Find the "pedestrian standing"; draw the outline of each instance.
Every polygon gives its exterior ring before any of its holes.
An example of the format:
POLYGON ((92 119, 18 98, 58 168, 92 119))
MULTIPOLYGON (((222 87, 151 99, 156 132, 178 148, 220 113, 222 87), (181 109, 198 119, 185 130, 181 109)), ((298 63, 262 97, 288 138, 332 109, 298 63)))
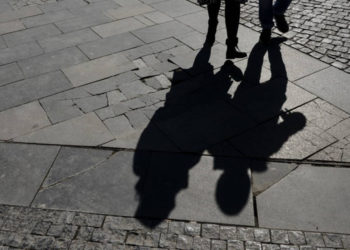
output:
MULTIPOLYGON (((225 21, 226 25, 227 37, 226 43, 227 47, 226 58, 229 59, 239 58, 243 58, 247 56, 247 54, 238 50, 238 39, 237 35, 238 31, 240 15, 240 8, 241 0, 225 0, 225 21)), ((201 4, 206 3, 208 11, 209 18, 208 25, 208 30, 204 46, 212 46, 215 41, 215 36, 217 28, 218 22, 218 16, 221 4, 221 0, 197 0, 201 4)))
POLYGON ((286 20, 284 15, 290 4, 292 0, 276 0, 275 4, 273 4, 273 0, 259 0, 259 17, 262 28, 262 31, 260 37, 260 42, 266 45, 269 44, 271 37, 271 30, 274 25, 273 18, 275 19, 278 30, 284 33, 288 32, 289 26, 286 20))

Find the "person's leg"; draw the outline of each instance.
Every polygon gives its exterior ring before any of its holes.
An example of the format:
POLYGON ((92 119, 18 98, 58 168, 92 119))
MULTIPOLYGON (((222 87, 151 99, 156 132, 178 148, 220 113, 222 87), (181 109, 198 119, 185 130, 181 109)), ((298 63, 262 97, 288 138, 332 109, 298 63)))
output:
POLYGON ((211 46, 214 44, 215 40, 215 36, 218 23, 218 16, 220 8, 220 1, 216 1, 218 2, 213 4, 208 4, 208 8, 207 6, 209 18, 208 25, 208 30, 204 46, 211 46))
POLYGON ((274 25, 273 20, 273 7, 272 0, 259 0, 259 17, 261 25, 263 29, 272 29, 273 25, 274 25))
POLYGON ((226 42, 227 46, 227 51, 226 55, 227 59, 240 58, 246 57, 246 53, 241 52, 237 51, 238 39, 237 35, 238 31, 240 16, 240 3, 236 1, 232 0, 225 0, 225 19, 227 34, 227 38, 226 42))
POLYGON ((291 0, 277 0, 274 5, 273 9, 273 13, 276 21, 277 28, 283 33, 288 32, 289 28, 289 26, 284 16, 284 14, 288 8, 291 2, 291 0))

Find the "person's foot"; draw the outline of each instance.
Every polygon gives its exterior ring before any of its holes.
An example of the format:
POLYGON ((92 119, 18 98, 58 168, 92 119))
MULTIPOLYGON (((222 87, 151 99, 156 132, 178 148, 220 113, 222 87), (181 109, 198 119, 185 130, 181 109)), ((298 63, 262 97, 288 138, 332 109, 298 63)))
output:
POLYGON ((263 45, 268 45, 270 43, 271 37, 271 29, 263 29, 260 35, 260 43, 265 44, 263 45))
POLYGON ((283 33, 285 33, 289 31, 289 26, 286 20, 284 15, 283 14, 279 15, 275 14, 277 15, 274 15, 276 23, 276 25, 279 31, 283 33))
POLYGON ((228 46, 227 49, 226 55, 226 59, 244 58, 247 56, 247 53, 239 51, 237 47, 235 46, 228 46))

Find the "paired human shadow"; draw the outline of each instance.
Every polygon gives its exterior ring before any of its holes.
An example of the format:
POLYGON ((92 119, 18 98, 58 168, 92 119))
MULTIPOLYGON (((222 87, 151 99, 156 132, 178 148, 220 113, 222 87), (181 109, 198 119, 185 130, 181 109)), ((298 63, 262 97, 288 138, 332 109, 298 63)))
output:
MULTIPOLYGON (((228 215, 236 215, 246 206, 249 197, 251 185, 248 170, 255 171, 265 171, 267 167, 267 159, 281 148, 291 135, 302 129, 306 123, 306 119, 301 113, 293 112, 283 112, 282 108, 286 98, 286 92, 288 81, 287 74, 280 50, 280 43, 284 40, 276 38, 271 40, 271 44, 267 47, 257 43, 251 51, 244 74, 232 61, 226 61, 220 70, 216 70, 209 62, 211 51, 211 47, 205 47, 200 50, 196 57, 192 67, 186 71, 192 78, 178 85, 178 79, 183 78, 182 73, 174 72, 173 83, 163 106, 155 111, 149 124, 142 133, 135 152, 133 166, 134 172, 139 178, 135 188, 139 199, 139 203, 135 216, 145 225, 149 227, 155 227, 173 211, 177 194, 189 185, 189 172, 200 160, 204 152, 209 153, 215 159, 213 168, 223 170, 215 188, 216 202, 221 211, 228 215), (258 134, 249 140, 238 140, 239 144, 235 149, 251 149, 253 155, 259 157, 260 161, 250 161, 248 157, 237 159, 235 151, 230 145, 235 145, 235 139, 262 124, 268 127, 269 134, 258 134), (264 57, 267 52, 270 61, 271 79, 260 84, 260 79, 264 57), (143 150, 162 147, 162 141, 158 138, 159 130, 172 141, 173 149, 167 149, 168 144, 164 143, 164 151, 171 151, 160 153, 151 153, 143 150), (233 96, 229 94, 229 90, 235 90, 233 96)), ((247 153, 243 150, 243 155, 247 153)))

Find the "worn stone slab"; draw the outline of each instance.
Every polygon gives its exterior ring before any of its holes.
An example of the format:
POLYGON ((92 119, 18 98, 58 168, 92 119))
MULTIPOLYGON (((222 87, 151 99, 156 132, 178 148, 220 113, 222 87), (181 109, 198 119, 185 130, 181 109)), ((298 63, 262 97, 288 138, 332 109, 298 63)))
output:
MULTIPOLYGON (((208 14, 207 10, 202 10, 204 11, 201 11, 178 17, 175 19, 189 26, 195 30, 202 33, 203 33, 205 36, 208 30, 208 14)), ((219 23, 217 29, 218 30, 224 29, 225 28, 225 24, 224 20, 220 15, 219 18, 219 23)))
MULTIPOLYGON (((114 0, 117 4, 121 6, 125 6, 132 5, 141 4, 141 1, 139 0, 114 0)), ((142 1, 144 2, 148 4, 148 1, 142 1)))
POLYGON ((63 69, 63 71, 68 78, 75 87, 106 78, 128 71, 132 70, 136 68, 133 63, 130 62, 127 58, 122 55, 118 54, 112 54, 114 55, 107 56, 93 60, 67 68, 63 69))
POLYGON ((45 73, 57 70, 82 63, 88 61, 88 58, 78 49, 74 47, 62 50, 56 51, 44 54, 36 57, 23 60, 18 62, 19 65, 23 71, 26 77, 31 77, 45 73))
POLYGON ((329 161, 336 162, 350 162, 350 136, 348 136, 344 138, 329 146, 317 153, 311 156, 310 159, 313 160, 329 161))
POLYGON ((97 146, 105 143, 114 139, 110 132, 107 129, 95 114, 96 113, 88 113, 88 114, 44 128, 28 135, 16 138, 15 141, 22 142, 29 142, 51 144, 71 145, 84 146, 97 146))
POLYGON ((73 31, 87 28, 93 26, 98 25, 112 21, 112 19, 100 14, 99 15, 93 14, 95 15, 86 15, 78 16, 78 17, 66 20, 59 21, 55 23, 59 29, 65 33, 73 31))
POLYGON ((335 137, 340 140, 350 135, 350 118, 348 118, 344 120, 333 126, 328 130, 326 131, 335 137))
POLYGON ((65 10, 54 11, 35 16, 25 18, 21 19, 21 20, 26 27, 29 28, 43 25, 56 22, 63 20, 70 19, 74 17, 74 15, 70 12, 69 11, 64 9, 65 10))
POLYGON ((59 147, 54 146, 50 147, 37 145, 28 145, 16 144, 0 143, 1 167, 2 170, 0 186, 0 203, 4 204, 25 206, 29 206, 39 188, 58 152, 59 147))
MULTIPOLYGON (((170 22, 164 23, 148 27, 131 32, 144 42, 148 43, 156 41, 175 36, 181 34, 188 33, 192 31, 192 29, 185 25, 176 21, 172 21, 170 22)), ((171 1, 169 2, 173 2, 175 1, 171 1)))
POLYGON ((126 33, 124 34, 120 34, 99 40, 81 45, 78 47, 91 59, 93 59, 111 54, 126 50, 137 47, 143 44, 143 42, 130 33, 126 33))
POLYGON ((115 1, 111 0, 102 0, 104 1, 99 1, 91 2, 87 5, 82 7, 77 7, 69 8, 70 12, 74 14, 75 15, 82 15, 95 14, 99 14, 103 15, 103 12, 109 9, 111 9, 119 7, 119 6, 115 1))
POLYGON ((38 102, 36 101, 15 108, 9 109, 5 111, 0 112, 0 121, 1 125, 0 132, 0 140, 8 140, 19 136, 24 135, 47 126, 51 125, 47 117, 45 112, 38 102))
POLYGON ((25 28, 22 22, 17 20, 15 21, 13 21, 4 23, 0 23, 0 35, 2 35, 13 32, 25 29, 25 28))
POLYGON ((349 209, 350 203, 348 179, 350 176, 350 170, 346 168, 337 168, 315 167, 303 165, 289 175, 281 181, 257 197, 257 204, 259 219, 259 225, 263 227, 272 228, 295 229, 301 230, 316 231, 339 233, 350 233, 349 225, 350 219, 349 209))
POLYGON ((39 55, 43 53, 43 51, 38 44, 34 42, 30 42, 30 43, 23 44, 15 47, 1 49, 0 52, 0 65, 1 65, 17 61, 23 59, 39 55))
POLYGON ((138 200, 136 199, 135 186, 138 180, 137 176, 133 172, 133 158, 134 154, 131 152, 121 152, 116 153, 108 160, 104 162, 97 167, 81 174, 75 176, 49 188, 46 188, 39 192, 33 204, 34 207, 47 208, 52 208, 79 211, 126 216, 133 216, 136 210, 138 200))
POLYGON ((149 19, 153 22, 158 24, 171 21, 174 19, 172 18, 167 15, 163 14, 164 13, 157 11, 153 11, 155 12, 146 13, 142 15, 149 19))
POLYGON ((350 82, 350 75, 339 70, 333 67, 328 68, 323 70, 303 78, 295 82, 296 84, 305 89, 318 96, 350 114, 350 98, 349 100, 350 87, 348 83, 350 82))
POLYGON ((297 164, 286 163, 272 162, 256 161, 252 161, 251 165, 252 175, 252 185, 254 196, 266 190, 272 186, 280 181, 297 167, 297 164))
MULTIPOLYGON (((226 158, 216 158, 205 156, 189 155, 165 153, 154 153, 152 156, 150 169, 146 176, 142 170, 142 165, 138 165, 140 178, 140 182, 145 184, 145 190, 139 193, 141 200, 136 214, 158 218, 168 218, 186 220, 192 220, 206 222, 211 222, 240 225, 254 225, 254 217, 252 197, 250 186, 250 178, 248 172, 248 166, 247 162, 226 158)), ((142 158, 135 154, 135 162, 140 162, 142 158)))
POLYGON ((0 49, 6 48, 7 46, 2 37, 0 37, 0 49))
POLYGON ((40 100, 40 102, 53 125, 54 124, 80 116, 84 114, 75 104, 72 100, 52 100, 49 98, 50 99, 46 99, 40 100))
POLYGON ((32 16, 38 15, 42 13, 42 12, 38 7, 34 6, 27 6, 29 7, 24 7, 20 9, 16 10, 11 10, 4 12, 0 13, 0 22, 5 22, 27 17, 32 16))
POLYGON ((198 49, 202 48, 205 41, 205 37, 202 33, 195 31, 191 32, 190 33, 177 35, 176 38, 180 40, 180 41, 188 46, 194 50, 198 50, 198 49))
POLYGON ((120 91, 129 99, 155 91, 154 89, 146 85, 142 82, 138 80, 139 81, 133 81, 135 82, 121 84, 119 87, 120 91))
POLYGON ((40 40, 38 42, 43 49, 47 52, 58 50, 69 47, 71 47, 85 43, 93 41, 100 39, 100 37, 95 33, 89 29, 83 29, 85 30, 81 30, 52 37, 40 40))
POLYGON ((19 68, 16 63, 13 63, 2 66, 0 66, 0 86, 23 79, 23 74, 21 70, 19 68))
POLYGON ((154 11, 154 9, 150 6, 146 4, 134 4, 132 5, 127 5, 114 9, 107 10, 105 13, 105 15, 112 18, 116 20, 121 19, 128 18, 126 17, 131 17, 145 13, 154 11))
POLYGON ((43 184, 44 187, 50 186, 56 183, 61 182, 68 178, 78 174, 100 164, 107 159, 114 152, 107 150, 101 150, 85 148, 78 148, 62 147, 43 184))
POLYGON ((321 129, 311 122, 307 121, 306 120, 302 113, 294 112, 290 114, 286 114, 283 119, 279 119, 279 121, 273 120, 248 131, 240 136, 231 139, 230 141, 232 145, 246 156, 262 158, 303 159, 304 159, 322 149, 335 142, 335 138, 321 129))
POLYGON ((104 123, 114 136, 115 137, 119 138, 120 137, 124 137, 134 132, 134 130, 129 121, 124 115, 122 115, 104 120, 104 123))
POLYGON ((10 4, 4 1, 3 1, 1 2, 0 3, 0 13, 4 13, 3 12, 11 10, 11 11, 14 9, 12 9, 10 4))
POLYGON ((50 12, 57 11, 61 10, 66 9, 83 8, 81 7, 87 6, 88 3, 82 0, 71 0, 69 1, 62 1, 47 3, 43 5, 40 6, 40 10, 41 9, 45 12, 50 12))
POLYGON ((101 95, 93 96, 89 97, 81 98, 77 100, 74 100, 74 103, 82 110, 86 113, 108 106, 108 102, 107 98, 105 94, 101 95))
POLYGON ((162 12, 171 17, 176 17, 185 15, 191 13, 200 11, 204 10, 202 8, 187 1, 183 0, 178 0, 176 1, 164 1, 157 3, 151 4, 152 7, 162 12))
POLYGON ((27 79, 14 83, 1 87, 0 88, 0 111, 16 106, 54 94, 68 89, 72 87, 72 86, 61 72, 54 72, 42 75, 36 77, 27 79))
MULTIPOLYGON (((319 71, 328 67, 328 65, 318 60, 287 46, 281 45, 281 52, 283 56, 283 61, 287 70, 288 79, 291 81, 295 81, 309 75, 319 71)), ((264 59, 268 61, 267 58, 264 59)))
POLYGON ((124 33, 142 28, 146 26, 146 25, 132 17, 131 17, 104 24, 93 27, 92 28, 97 34, 104 38, 119 34, 124 33))
POLYGON ((48 24, 42 26, 30 28, 25 30, 19 31, 9 34, 4 35, 4 39, 9 47, 13 47, 21 44, 30 42, 35 40, 39 40, 47 37, 54 36, 61 34, 61 30, 60 32, 53 24, 48 24))

